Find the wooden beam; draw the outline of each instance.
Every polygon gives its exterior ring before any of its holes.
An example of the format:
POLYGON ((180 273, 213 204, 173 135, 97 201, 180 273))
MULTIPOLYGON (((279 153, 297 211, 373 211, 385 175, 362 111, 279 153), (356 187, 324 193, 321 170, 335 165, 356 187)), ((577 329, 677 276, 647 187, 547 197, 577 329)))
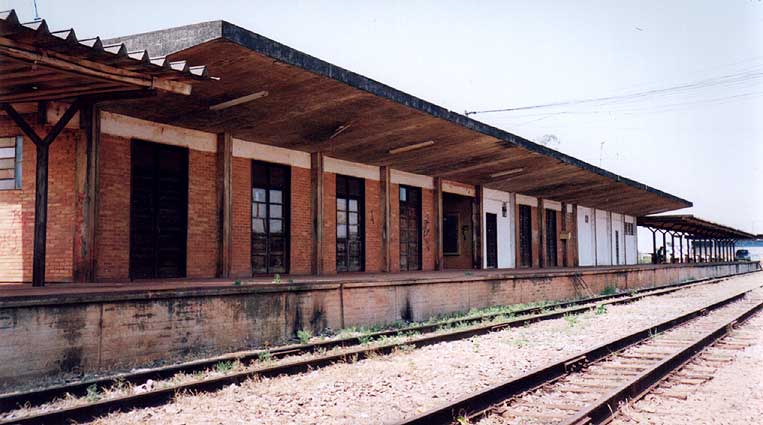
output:
POLYGON ((75 282, 95 282, 96 264, 96 227, 98 203, 98 172, 100 137, 100 110, 94 105, 87 105, 80 112, 80 125, 85 134, 85 138, 78 138, 75 147, 75 185, 77 208, 81 219, 76 222, 76 235, 74 239, 73 278, 75 282))
POLYGON ((472 231, 473 240, 472 244, 473 264, 474 269, 483 269, 482 252, 482 244, 483 238, 482 225, 482 221, 484 213, 484 189, 482 185, 475 186, 475 197, 473 203, 472 225, 473 233, 472 231))
POLYGON ((220 222, 219 243, 218 276, 224 278, 230 278, 232 267, 232 153, 233 139, 231 133, 226 132, 218 134, 217 159, 217 185, 220 222))
POLYGON ((33 286, 38 287, 44 286, 45 280, 46 236, 48 196, 48 176, 49 146, 55 139, 80 108, 80 102, 75 100, 69 107, 58 122, 54 125, 44 139, 40 138, 35 131, 13 107, 12 105, 5 103, 0 104, 1 108, 10 116, 19 127, 36 145, 36 177, 34 234, 33 253, 33 286))
POLYGON ((380 167, 381 191, 382 215, 382 243, 383 271, 387 272, 391 272, 391 192, 391 169, 387 166, 380 167))
POLYGON ((435 269, 441 271, 445 269, 444 263, 443 240, 443 189, 442 191, 443 183, 441 177, 436 177, 434 181, 434 227, 435 249, 435 269))
POLYGON ((268 91, 260 91, 255 93, 237 98, 210 106, 208 110, 217 111, 229 108, 246 103, 268 96, 268 91))
POLYGON ((123 92, 131 87, 123 85, 116 85, 112 83, 97 83, 95 84, 75 84, 71 86, 22 92, 23 93, 0 94, 0 102, 16 103, 42 100, 49 101, 63 99, 67 99, 82 96, 113 92, 123 92))
POLYGON ((312 207, 313 237, 312 262, 312 270, 314 275, 323 275, 323 227, 324 187, 323 158, 323 152, 311 153, 311 181, 312 207))
POLYGON ((71 72, 85 76, 94 77, 141 87, 155 89, 177 94, 187 95, 191 94, 191 85, 187 83, 154 77, 87 60, 47 50, 44 54, 36 52, 34 48, 0 36, 0 54, 19 60, 54 69, 71 72))

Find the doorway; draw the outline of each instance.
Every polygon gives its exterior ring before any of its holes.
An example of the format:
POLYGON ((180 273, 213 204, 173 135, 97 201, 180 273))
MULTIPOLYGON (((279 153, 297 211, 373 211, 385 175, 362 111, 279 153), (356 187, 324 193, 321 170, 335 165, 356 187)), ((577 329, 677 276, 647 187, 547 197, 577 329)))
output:
POLYGON ((486 267, 491 268, 498 268, 498 246, 497 223, 497 215, 493 213, 485 213, 486 223, 485 231, 486 237, 486 267))
POLYGON ((186 270, 188 192, 188 152, 186 148, 134 140, 131 147, 130 237, 130 279, 186 277, 186 270))
POLYGON ((401 185, 399 189, 399 217, 400 239, 400 271, 421 270, 421 189, 417 188, 401 185))
POLYGON ((557 243, 557 212, 552 209, 545 209, 546 225, 545 243, 546 251, 546 267, 554 267, 558 266, 557 243))
POLYGON ((520 267, 532 267, 532 224, 531 220, 532 208, 527 205, 519 205, 519 243, 520 263, 520 267))

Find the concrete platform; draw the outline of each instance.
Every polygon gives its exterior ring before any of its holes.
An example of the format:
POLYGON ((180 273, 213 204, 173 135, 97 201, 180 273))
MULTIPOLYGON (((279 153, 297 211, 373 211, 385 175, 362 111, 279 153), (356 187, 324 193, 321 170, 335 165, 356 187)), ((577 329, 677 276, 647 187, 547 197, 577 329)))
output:
POLYGON ((63 373, 86 373, 145 365, 157 361, 168 361, 191 357, 196 353, 212 354, 284 342, 304 328, 318 334, 321 330, 389 323, 401 320, 420 321, 436 315, 492 306, 547 300, 559 300, 600 293, 607 286, 628 289, 744 273, 761 269, 758 262, 706 263, 544 269, 460 271, 377 274, 346 274, 325 277, 283 276, 279 284, 268 278, 246 280, 237 286, 232 280, 185 280, 118 282, 90 284, 53 284, 43 288, 14 284, 0 285, 0 381, 9 385, 31 379, 39 379, 63 373))

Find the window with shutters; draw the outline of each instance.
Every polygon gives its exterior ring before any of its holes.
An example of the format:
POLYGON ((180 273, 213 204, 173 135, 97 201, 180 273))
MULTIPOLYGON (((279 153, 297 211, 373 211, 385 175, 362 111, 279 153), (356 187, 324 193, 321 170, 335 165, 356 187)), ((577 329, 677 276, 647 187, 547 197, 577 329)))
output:
POLYGON ((20 137, 4 137, 0 138, 0 190, 4 190, 21 189, 21 179, 22 175, 21 171, 22 159, 22 138, 20 137))

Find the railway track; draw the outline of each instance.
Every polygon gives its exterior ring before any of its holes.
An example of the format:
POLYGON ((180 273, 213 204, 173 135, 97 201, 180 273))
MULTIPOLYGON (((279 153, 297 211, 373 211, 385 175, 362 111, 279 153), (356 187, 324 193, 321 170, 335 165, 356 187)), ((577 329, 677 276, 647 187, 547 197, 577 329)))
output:
MULTIPOLYGON (((732 329, 763 309, 763 293, 749 294, 759 288, 754 288, 744 293, 651 327, 511 380, 476 394, 469 395, 449 404, 403 421, 398 425, 467 423, 494 424, 541 424, 585 425, 607 423, 623 404, 643 396, 666 377, 688 362, 704 349, 727 335, 732 329)), ((706 374, 689 373, 675 378, 687 382, 698 382, 708 378, 706 374)), ((704 357, 708 361, 729 361, 728 357, 704 357)))
MULTIPOLYGON (((260 367, 219 377, 161 388, 143 393, 97 401, 71 407, 37 413, 27 417, 8 419, 0 424, 15 423, 24 424, 55 423, 73 421, 85 421, 110 412, 162 404, 171 400, 178 391, 204 392, 217 390, 231 384, 238 383, 255 376, 268 377, 301 373, 343 361, 354 361, 381 354, 390 354, 405 346, 418 348, 442 342, 463 339, 507 328, 523 326, 530 323, 560 318, 570 314, 580 314, 602 305, 625 304, 645 297, 664 295, 692 286, 718 282, 725 278, 718 278, 670 285, 665 287, 644 289, 631 294, 617 294, 561 303, 517 311, 522 317, 450 332, 414 338, 403 342, 376 346, 367 346, 358 338, 323 341, 312 344, 282 347, 268 352, 272 359, 318 352, 331 348, 344 347, 349 349, 340 353, 266 367, 260 367), (539 312, 555 307, 555 311, 544 313, 539 312)), ((33 407, 69 396, 86 396, 89 392, 114 385, 137 384, 152 380, 168 379, 177 374, 207 370, 222 361, 238 360, 245 364, 255 362, 263 351, 246 352, 161 368, 26 392, 0 396, 0 413, 14 410, 19 406, 33 407)), ((435 332, 443 326, 478 323, 500 315, 500 313, 375 333, 369 336, 380 337, 413 331, 424 332, 435 332)))
POLYGON ((690 394, 696 391, 703 392, 702 386, 710 380, 716 377, 720 369, 729 365, 740 352, 761 342, 760 337, 763 331, 763 317, 757 316, 752 318, 742 327, 736 327, 728 334, 707 347, 700 353, 680 367, 676 369, 654 386, 635 397, 629 399, 627 404, 612 417, 613 421, 623 423, 643 423, 642 416, 647 416, 650 420, 656 416, 668 419, 677 413, 660 407, 660 401, 667 401, 675 400, 679 402, 687 400, 690 394), (647 396, 651 399, 645 404, 653 406, 642 408, 639 402, 647 396))

